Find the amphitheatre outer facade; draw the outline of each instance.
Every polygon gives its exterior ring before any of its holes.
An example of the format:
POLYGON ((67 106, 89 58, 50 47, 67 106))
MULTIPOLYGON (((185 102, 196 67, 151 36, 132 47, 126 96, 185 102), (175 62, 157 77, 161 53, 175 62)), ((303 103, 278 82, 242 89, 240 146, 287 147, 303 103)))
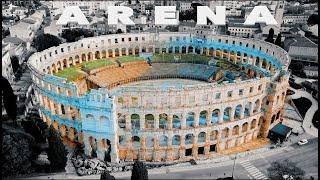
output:
POLYGON ((140 34, 127 34, 109 35, 83 39, 73 43, 68 43, 33 54, 29 59, 28 65, 31 70, 34 90, 40 105, 39 111, 42 118, 48 125, 52 124, 63 136, 71 141, 84 143, 86 155, 97 154, 98 158, 113 162, 139 160, 154 161, 183 161, 191 159, 203 159, 216 156, 225 150, 251 141, 260 137, 267 137, 269 129, 281 121, 290 72, 288 70, 290 59, 287 53, 282 49, 272 44, 254 39, 245 39, 236 37, 217 35, 201 36, 191 33, 142 33, 140 34), (81 72, 77 79, 71 81, 54 75, 71 67, 80 67, 83 62, 96 61, 103 58, 115 59, 112 65, 81 72), (149 53, 157 54, 160 60, 136 61, 119 63, 116 59, 125 56, 144 55, 149 53), (209 61, 201 62, 184 62, 185 55, 206 57, 209 61), (220 61, 236 69, 226 69, 217 65, 216 60, 220 61), (161 56, 173 54, 175 58, 161 61, 161 56), (189 81, 194 83, 182 83, 178 86, 173 82, 189 81), (163 82, 157 86, 157 81, 163 82))

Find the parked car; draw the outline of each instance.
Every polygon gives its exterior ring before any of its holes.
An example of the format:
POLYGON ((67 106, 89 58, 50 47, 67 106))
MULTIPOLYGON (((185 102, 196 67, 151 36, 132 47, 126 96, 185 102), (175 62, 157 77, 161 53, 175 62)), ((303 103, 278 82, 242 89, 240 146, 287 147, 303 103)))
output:
POLYGON ((299 146, 300 144, 300 146, 308 143, 308 140, 307 139, 303 139, 299 141, 298 144, 299 146))

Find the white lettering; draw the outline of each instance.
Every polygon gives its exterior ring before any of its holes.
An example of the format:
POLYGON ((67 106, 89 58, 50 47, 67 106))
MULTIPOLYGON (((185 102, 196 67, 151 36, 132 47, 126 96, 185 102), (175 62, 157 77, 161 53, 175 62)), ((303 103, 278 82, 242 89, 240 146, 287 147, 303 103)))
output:
POLYGON ((155 24, 158 25, 178 25, 180 20, 176 19, 176 7, 174 6, 155 6, 155 24))
POLYGON ((77 6, 69 6, 65 8, 65 9, 58 20, 56 24, 59 25, 66 25, 70 22, 74 22, 79 24, 80 25, 88 25, 89 23, 85 16, 82 12, 80 8, 77 6))
POLYGON ((225 17, 226 15, 226 7, 224 6, 216 6, 216 14, 207 6, 197 6, 197 25, 206 25, 207 23, 207 17, 213 24, 218 25, 225 25, 226 23, 225 17))
POLYGON ((119 20, 122 24, 129 25, 135 25, 135 24, 130 18, 133 14, 133 10, 131 8, 123 6, 109 6, 108 9, 108 24, 113 25, 114 25, 118 24, 119 20))
POLYGON ((277 25, 277 22, 272 15, 269 10, 266 6, 255 6, 252 11, 248 16, 245 22, 244 21, 244 25, 253 25, 258 22, 259 23, 266 23, 268 25, 277 25))

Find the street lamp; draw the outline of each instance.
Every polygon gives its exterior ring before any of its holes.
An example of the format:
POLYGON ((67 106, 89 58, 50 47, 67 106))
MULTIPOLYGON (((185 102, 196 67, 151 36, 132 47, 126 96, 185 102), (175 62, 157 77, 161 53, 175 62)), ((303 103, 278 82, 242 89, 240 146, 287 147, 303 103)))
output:
POLYGON ((233 180, 234 172, 235 165, 237 154, 237 152, 235 155, 233 167, 232 174, 232 178, 233 180))

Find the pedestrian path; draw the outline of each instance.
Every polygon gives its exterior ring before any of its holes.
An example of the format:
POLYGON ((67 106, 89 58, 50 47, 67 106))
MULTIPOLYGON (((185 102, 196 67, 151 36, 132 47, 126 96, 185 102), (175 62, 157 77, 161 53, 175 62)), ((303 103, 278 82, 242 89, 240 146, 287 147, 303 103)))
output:
POLYGON ((249 162, 249 161, 246 160, 239 163, 243 166, 253 179, 268 179, 263 173, 249 162))

